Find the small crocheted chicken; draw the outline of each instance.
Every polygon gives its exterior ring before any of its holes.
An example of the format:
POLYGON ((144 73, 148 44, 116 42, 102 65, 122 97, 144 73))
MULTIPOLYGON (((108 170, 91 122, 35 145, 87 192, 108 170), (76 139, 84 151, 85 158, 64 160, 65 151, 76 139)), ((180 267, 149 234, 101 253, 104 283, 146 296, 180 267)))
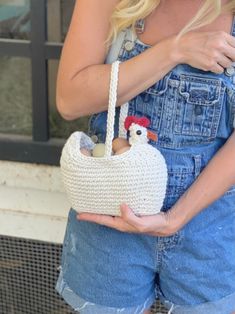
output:
POLYGON ((146 144, 151 139, 155 141, 157 141, 157 135, 151 131, 147 130, 147 128, 150 124, 150 120, 148 118, 144 117, 139 118, 134 116, 128 116, 125 120, 124 126, 127 131, 129 130, 130 134, 129 141, 130 145, 137 144, 146 144))
POLYGON ((157 141, 157 135, 154 133, 148 130, 147 128, 150 124, 150 120, 148 118, 144 117, 139 118, 135 116, 127 116, 125 120, 124 125, 125 129, 130 132, 129 135, 129 141, 123 138, 116 138, 113 142, 113 150, 114 154, 120 154, 126 151, 131 147, 129 146, 140 144, 146 144, 151 138, 153 141, 157 141))

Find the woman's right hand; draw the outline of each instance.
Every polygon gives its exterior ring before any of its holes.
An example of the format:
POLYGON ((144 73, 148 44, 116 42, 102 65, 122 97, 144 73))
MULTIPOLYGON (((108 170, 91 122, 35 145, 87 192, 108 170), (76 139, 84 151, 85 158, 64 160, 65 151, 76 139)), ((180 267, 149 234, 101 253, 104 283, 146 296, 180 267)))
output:
POLYGON ((193 67, 206 71, 209 71, 220 74, 224 72, 224 69, 230 67, 235 60, 235 38, 229 34, 223 31, 216 31, 214 32, 190 32, 183 35, 176 40, 176 50, 175 52, 178 59, 179 63, 183 63, 188 64, 193 67))

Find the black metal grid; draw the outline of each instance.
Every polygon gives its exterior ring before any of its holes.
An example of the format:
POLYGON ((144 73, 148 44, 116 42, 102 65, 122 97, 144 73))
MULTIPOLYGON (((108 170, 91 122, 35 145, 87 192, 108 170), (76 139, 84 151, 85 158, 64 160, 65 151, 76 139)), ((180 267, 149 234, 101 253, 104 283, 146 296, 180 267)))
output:
POLYGON ((47 0, 30 0, 30 21, 31 25, 30 40, 24 40, 0 38, 0 56, 11 56, 26 57, 31 59, 32 69, 32 107, 33 117, 32 115, 33 124, 32 137, 24 136, 0 135, 0 160, 6 160, 28 162, 58 165, 62 147, 65 141, 50 139, 49 134, 48 92, 48 84, 47 79, 48 75, 48 59, 59 59, 63 44, 61 43, 53 43, 47 41, 47 25, 46 20, 47 0))
MULTIPOLYGON (((33 240, 6 236, 0 236, 0 314, 73 314, 77 313, 68 305, 64 301, 60 296, 55 289, 56 282, 59 274, 59 268, 62 250, 62 245, 37 240, 33 240)), ((168 312, 157 302, 152 308, 152 313, 164 314, 168 312)))
POLYGON ((59 245, 35 240, 31 240, 13 237, 0 236, 0 314, 71 314, 75 313, 70 306, 66 305, 55 289, 55 286, 58 275, 58 269, 62 247, 59 245))

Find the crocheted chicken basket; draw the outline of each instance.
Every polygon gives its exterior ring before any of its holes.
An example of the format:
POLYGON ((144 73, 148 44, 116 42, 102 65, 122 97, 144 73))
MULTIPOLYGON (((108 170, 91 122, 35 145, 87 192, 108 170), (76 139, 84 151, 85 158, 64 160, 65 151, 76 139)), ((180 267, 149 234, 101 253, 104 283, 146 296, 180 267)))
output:
POLYGON ((131 145, 129 150, 119 155, 112 155, 112 142, 114 134, 114 128, 115 108, 117 96, 117 85, 118 79, 119 61, 115 61, 112 65, 111 70, 111 76, 109 94, 109 103, 107 123, 107 131, 105 145, 105 153, 103 157, 95 157, 87 156, 81 153, 80 149, 85 148, 91 150, 95 145, 89 136, 82 132, 75 132, 70 135, 63 148, 60 160, 62 178, 66 192, 72 208, 78 212, 86 212, 116 216, 121 216, 120 205, 125 202, 133 211, 137 215, 151 215, 159 213, 163 205, 166 191, 167 179, 167 167, 163 156, 158 149, 147 143, 135 144, 131 145))

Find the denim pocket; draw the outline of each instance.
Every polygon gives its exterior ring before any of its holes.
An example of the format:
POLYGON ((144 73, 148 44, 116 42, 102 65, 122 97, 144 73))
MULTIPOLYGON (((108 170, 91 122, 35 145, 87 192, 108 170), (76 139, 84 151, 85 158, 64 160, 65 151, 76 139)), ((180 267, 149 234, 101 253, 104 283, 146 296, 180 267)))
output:
POLYGON ((182 168, 177 170, 168 169, 168 182, 166 194, 167 197, 175 197, 180 195, 184 193, 185 191, 194 180, 194 174, 193 169, 187 169, 182 168))
POLYGON ((144 116, 150 120, 150 124, 149 129, 151 129, 158 132, 160 127, 163 113, 165 104, 165 99, 169 85, 169 81, 171 76, 171 72, 169 75, 160 80, 155 84, 150 87, 143 92, 136 96, 133 100, 129 101, 129 108, 128 115, 134 115, 139 117, 144 116))
POLYGON ((170 209, 176 202, 184 193, 194 181, 195 179, 194 170, 189 168, 173 169, 169 169, 168 167, 168 177, 166 193, 163 206, 163 211, 170 209))
POLYGON ((172 74, 172 72, 170 72, 170 74, 166 76, 147 89, 146 88, 145 93, 153 95, 161 95, 165 93, 168 87, 168 84, 172 74))
POLYGON ((235 89, 233 88, 227 88, 227 99, 229 110, 229 125, 231 128, 235 128, 235 89))
POLYGON ((185 192, 193 183, 201 172, 203 168, 203 159, 201 154, 183 153, 178 153, 173 151, 169 151, 166 149, 161 150, 166 161, 168 172, 168 178, 167 183, 166 196, 164 202, 164 209, 170 209, 174 204, 185 192))
POLYGON ((176 108, 174 128, 174 133, 176 134, 201 136, 209 138, 215 138, 216 136, 221 114, 223 97, 224 90, 222 87, 222 83, 219 79, 207 77, 203 77, 182 74, 180 77, 179 92, 179 97, 176 108))

